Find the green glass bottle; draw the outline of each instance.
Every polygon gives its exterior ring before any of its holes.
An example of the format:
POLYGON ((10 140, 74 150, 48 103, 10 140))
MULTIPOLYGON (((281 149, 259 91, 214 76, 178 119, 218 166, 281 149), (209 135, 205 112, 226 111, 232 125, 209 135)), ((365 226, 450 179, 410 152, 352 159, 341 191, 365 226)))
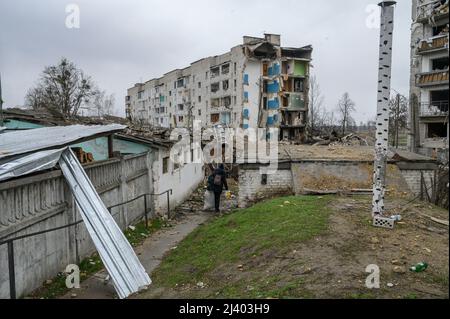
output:
POLYGON ((411 267, 410 268, 411 271, 419 273, 420 272, 422 272, 426 270, 428 266, 428 264, 424 262, 421 262, 411 267))

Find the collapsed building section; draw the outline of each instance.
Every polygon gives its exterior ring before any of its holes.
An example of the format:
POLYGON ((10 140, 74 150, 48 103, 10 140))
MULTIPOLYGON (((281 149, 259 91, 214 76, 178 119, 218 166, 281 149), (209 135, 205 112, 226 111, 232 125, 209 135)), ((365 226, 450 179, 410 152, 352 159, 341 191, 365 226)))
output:
POLYGON ((449 51, 449 0, 414 0, 412 13, 411 64, 410 95, 410 123, 411 133, 409 143, 411 151, 415 151, 425 155, 438 157, 443 161, 448 160, 448 145, 449 125, 448 121, 449 103, 449 61, 448 57, 449 51))
POLYGON ((305 140, 308 109, 309 72, 312 53, 312 47, 293 48, 281 47, 281 35, 265 34, 264 38, 244 36, 242 44, 234 47, 227 53, 217 56, 205 58, 192 63, 189 67, 169 72, 162 77, 137 84, 128 90, 125 103, 127 117, 135 123, 165 128, 183 127, 192 128, 194 120, 200 120, 203 127, 225 126, 244 129, 261 127, 266 128, 276 127, 280 129, 280 139, 301 141, 305 140))

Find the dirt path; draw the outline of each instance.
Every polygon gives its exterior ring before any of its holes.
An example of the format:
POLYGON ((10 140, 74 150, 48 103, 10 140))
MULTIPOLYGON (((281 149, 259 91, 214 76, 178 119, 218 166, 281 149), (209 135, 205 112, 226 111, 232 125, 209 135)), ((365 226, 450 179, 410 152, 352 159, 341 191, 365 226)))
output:
MULTIPOLYGON (((143 266, 149 274, 158 266, 161 261, 164 254, 172 249, 184 238, 198 226, 207 220, 211 215, 211 213, 198 212, 194 214, 182 214, 181 217, 171 221, 172 227, 162 229, 155 233, 145 240, 143 244, 135 248, 135 250, 143 266)), ((62 299, 108 299, 117 298, 116 293, 111 281, 105 282, 107 275, 106 270, 102 270, 91 277, 82 282, 80 289, 73 289, 63 296, 62 299)))

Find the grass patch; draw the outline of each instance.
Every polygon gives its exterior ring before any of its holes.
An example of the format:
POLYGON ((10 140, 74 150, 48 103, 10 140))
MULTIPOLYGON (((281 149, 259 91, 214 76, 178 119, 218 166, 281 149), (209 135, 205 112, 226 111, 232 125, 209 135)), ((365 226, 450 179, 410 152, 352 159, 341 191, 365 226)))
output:
MULTIPOLYGON (((169 253, 152 275, 154 286, 174 287, 179 285, 194 284, 199 281, 205 280, 205 276, 218 269, 233 267, 239 262, 249 261, 253 258, 263 258, 265 254, 273 254, 282 255, 290 250, 292 246, 310 239, 320 234, 328 229, 328 219, 330 212, 326 207, 331 197, 297 196, 290 196, 261 202, 250 208, 236 211, 230 214, 215 219, 206 224, 199 227, 185 238, 176 249, 169 253)), ((223 286, 215 294, 221 297, 288 297, 301 283, 293 277, 284 284, 277 286, 282 279, 280 274, 271 275, 260 273, 250 280, 240 280, 235 283, 229 282, 225 279, 221 282, 215 282, 214 286, 223 286)))
MULTIPOLYGON (((165 226, 166 222, 159 219, 154 219, 148 221, 148 227, 145 227, 145 221, 140 222, 131 228, 129 226, 124 232, 125 236, 133 247, 137 246, 143 242, 149 235, 165 226)), ((30 295, 31 298, 53 299, 63 295, 69 291, 65 282, 67 273, 61 272, 54 278, 45 282, 42 287, 37 290, 30 295)), ((82 260, 79 265, 80 273, 80 282, 84 281, 92 275, 103 269, 104 266, 98 254, 96 253, 82 260)))

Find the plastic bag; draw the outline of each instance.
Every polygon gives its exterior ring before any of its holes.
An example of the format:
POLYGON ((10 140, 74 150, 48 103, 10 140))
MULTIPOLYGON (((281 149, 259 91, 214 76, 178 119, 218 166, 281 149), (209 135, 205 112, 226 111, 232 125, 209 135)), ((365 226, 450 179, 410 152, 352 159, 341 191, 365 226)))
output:
POLYGON ((215 205, 214 198, 214 194, 212 191, 206 190, 204 194, 204 206, 203 210, 208 210, 213 209, 215 205))

